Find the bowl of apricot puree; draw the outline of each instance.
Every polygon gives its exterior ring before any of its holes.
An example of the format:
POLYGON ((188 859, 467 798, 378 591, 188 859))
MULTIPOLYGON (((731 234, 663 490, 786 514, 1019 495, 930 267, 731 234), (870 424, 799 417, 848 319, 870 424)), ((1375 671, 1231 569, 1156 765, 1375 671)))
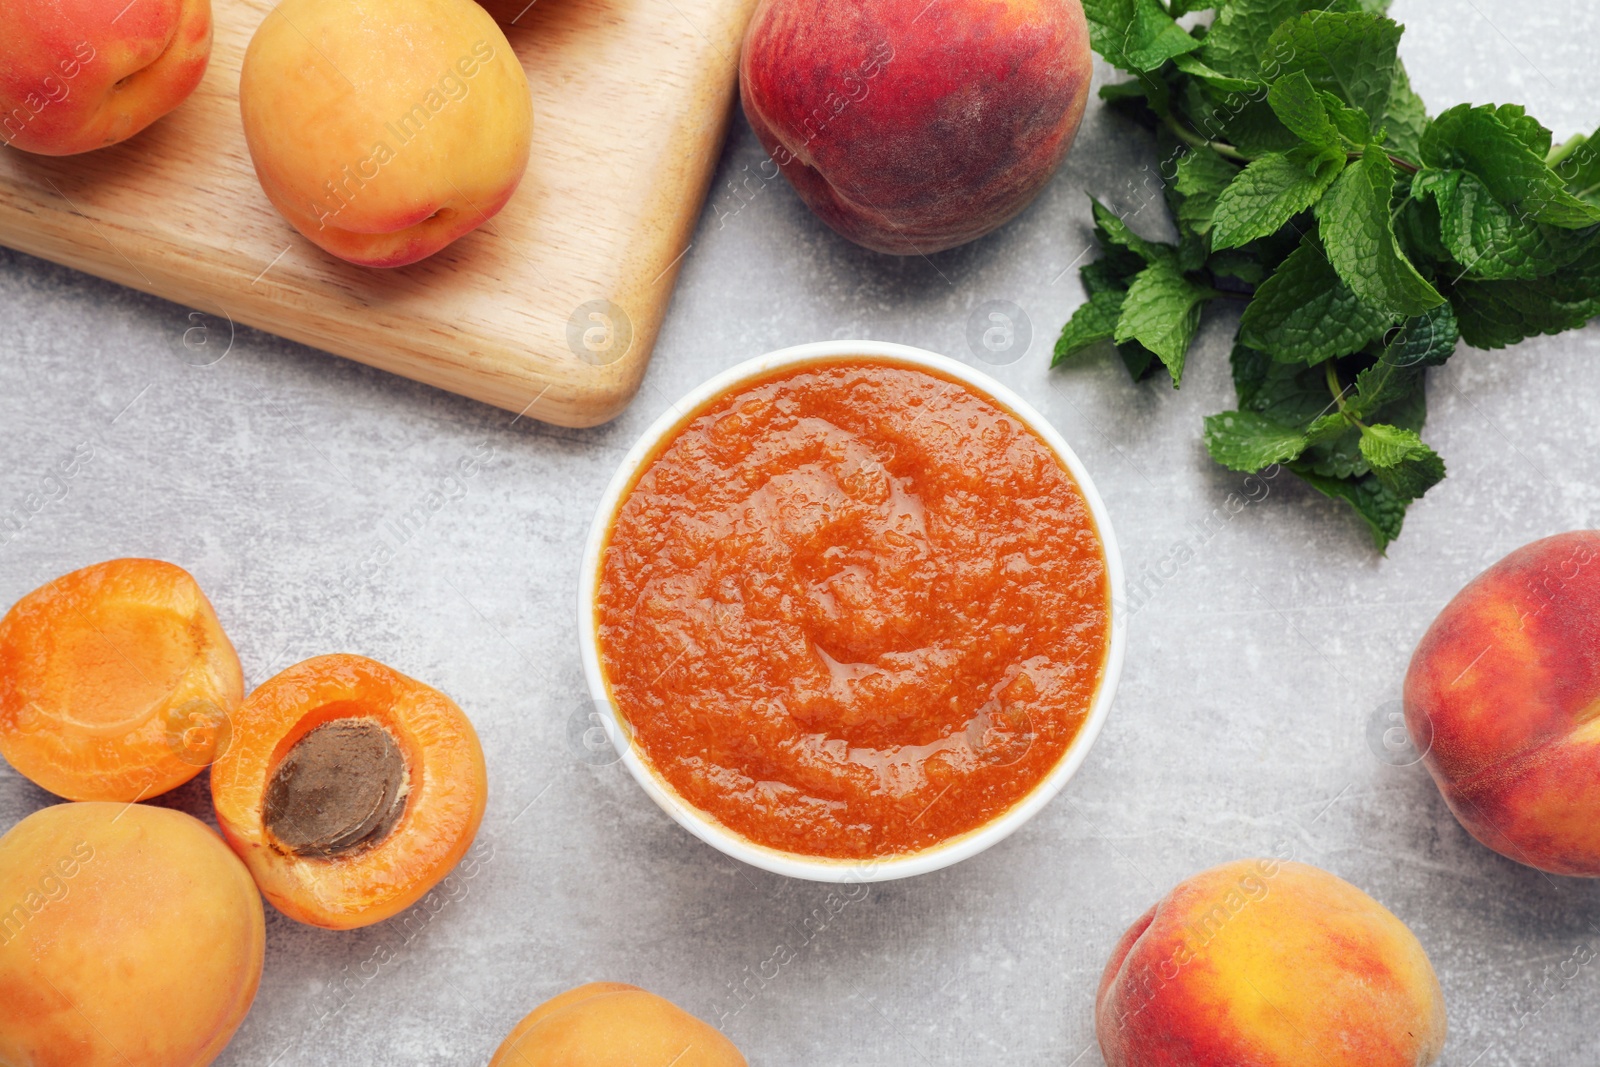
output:
POLYGON ((1105 507, 1078 458, 1049 423, 1009 389, 957 361, 918 349, 876 342, 842 341, 797 346, 742 363, 705 382, 662 416, 625 457, 597 510, 581 569, 579 632, 590 693, 621 760, 650 797, 689 832, 739 860, 782 875, 825 881, 879 881, 930 872, 974 855, 1013 832, 1056 796, 1083 761, 1108 715, 1122 659, 1122 566, 1105 507))

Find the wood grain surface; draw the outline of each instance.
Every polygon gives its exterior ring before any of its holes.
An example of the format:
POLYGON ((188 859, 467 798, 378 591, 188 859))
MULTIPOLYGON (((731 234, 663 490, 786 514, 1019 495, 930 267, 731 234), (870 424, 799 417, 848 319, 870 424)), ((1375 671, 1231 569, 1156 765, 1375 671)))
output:
POLYGON ((243 137, 237 99, 241 58, 252 32, 273 5, 262 0, 216 0, 212 62, 198 91, 178 110, 123 144, 78 156, 49 158, 0 147, 0 243, 167 298, 203 314, 262 329, 551 423, 581 427, 605 422, 626 407, 639 386, 717 159, 734 98, 739 41, 755 0, 533 0, 495 0, 494 12, 527 71, 535 103, 534 139, 529 170, 508 206, 489 223, 417 265, 390 270, 355 267, 326 254, 295 232, 269 204, 255 177, 243 137))

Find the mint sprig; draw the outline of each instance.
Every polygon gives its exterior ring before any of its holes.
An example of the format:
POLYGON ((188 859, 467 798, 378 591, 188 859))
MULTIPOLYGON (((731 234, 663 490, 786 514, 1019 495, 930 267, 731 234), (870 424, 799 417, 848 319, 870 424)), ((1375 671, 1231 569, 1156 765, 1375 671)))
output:
POLYGON ((1216 462, 1246 473, 1281 464, 1324 494, 1352 505, 1382 551, 1399 535, 1408 506, 1445 477, 1445 463, 1423 440, 1426 370, 1449 360, 1461 342, 1494 349, 1581 327, 1600 313, 1600 132, 1555 146, 1550 132, 1518 106, 1455 107, 1430 120, 1398 57, 1403 28, 1386 16, 1387 0, 1228 0, 1204 6, 1184 0, 1084 0, 1095 50, 1134 80, 1107 86, 1101 96, 1156 132, 1177 243, 1150 241, 1098 200, 1092 205, 1101 257, 1081 272, 1088 298, 1062 330, 1053 366, 1106 343, 1114 344, 1135 381, 1164 369, 1177 387, 1204 308, 1220 300, 1244 304, 1231 364, 1239 408, 1205 419, 1204 441, 1216 462), (1203 9, 1215 16, 1190 30, 1177 19, 1203 9))

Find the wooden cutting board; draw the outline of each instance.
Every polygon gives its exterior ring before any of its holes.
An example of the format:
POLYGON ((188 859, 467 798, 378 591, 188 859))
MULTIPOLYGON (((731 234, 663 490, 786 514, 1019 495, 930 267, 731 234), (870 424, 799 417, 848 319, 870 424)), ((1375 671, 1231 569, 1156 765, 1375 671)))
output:
POLYGON ((48 158, 0 147, 0 243, 167 298, 201 314, 192 322, 253 326, 551 423, 581 427, 605 422, 625 408, 639 386, 718 156, 734 99, 739 42, 755 0, 533 0, 496 0, 495 12, 529 75, 536 114, 530 167, 512 201, 490 223, 417 265, 389 270, 356 267, 335 259, 302 238, 272 209, 255 178, 242 133, 237 97, 241 59, 251 35, 273 5, 265 0, 214 0, 214 53, 203 83, 182 107, 124 144, 74 157, 48 158))

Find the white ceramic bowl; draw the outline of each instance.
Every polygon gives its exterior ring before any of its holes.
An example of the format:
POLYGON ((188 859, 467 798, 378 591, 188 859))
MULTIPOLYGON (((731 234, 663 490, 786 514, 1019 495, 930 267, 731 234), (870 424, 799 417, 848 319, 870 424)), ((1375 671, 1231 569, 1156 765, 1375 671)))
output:
POLYGON ((605 730, 626 766, 645 792, 682 827, 722 852, 754 866, 785 876, 828 882, 885 881, 934 871, 975 855, 1011 834, 1056 796, 1086 758, 1108 715, 1124 658, 1125 627, 1119 615, 1125 600, 1122 562, 1105 506, 1078 457, 1049 423, 1011 390, 959 361, 916 348, 882 342, 845 340, 806 344, 780 350, 733 366, 700 385, 662 415, 627 453, 604 494, 589 533, 582 563, 579 593, 579 630, 587 684, 605 730), (980 827, 917 852, 874 860, 818 858, 770 848, 739 835, 683 799, 645 758, 618 714, 601 666, 595 609, 602 548, 621 502, 658 446, 718 397, 776 369, 853 356, 929 370, 966 383, 1022 420, 1053 450, 1076 481, 1092 515, 1104 550, 1111 603, 1103 676, 1081 728, 1054 769, 1014 806, 980 827))

